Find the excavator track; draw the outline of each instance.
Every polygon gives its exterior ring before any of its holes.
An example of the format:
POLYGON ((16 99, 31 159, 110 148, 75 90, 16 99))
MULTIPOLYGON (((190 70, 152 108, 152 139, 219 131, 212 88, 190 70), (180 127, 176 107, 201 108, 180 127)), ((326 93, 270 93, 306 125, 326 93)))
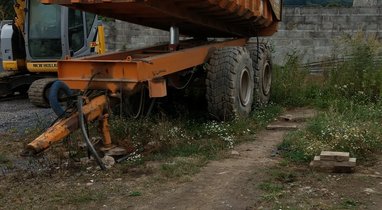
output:
POLYGON ((48 99, 49 89, 55 80, 58 80, 55 78, 43 78, 45 79, 40 79, 33 82, 30 87, 28 91, 29 102, 30 101, 33 105, 40 107, 49 108, 50 106, 48 99))

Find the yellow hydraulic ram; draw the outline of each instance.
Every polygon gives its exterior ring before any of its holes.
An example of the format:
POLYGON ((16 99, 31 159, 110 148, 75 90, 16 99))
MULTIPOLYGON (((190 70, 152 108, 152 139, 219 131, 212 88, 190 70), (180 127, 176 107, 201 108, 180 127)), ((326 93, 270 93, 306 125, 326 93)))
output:
MULTIPOLYGON (((27 145, 27 150, 32 152, 35 154, 39 153, 50 147, 54 143, 61 141, 66 137, 76 130, 80 128, 80 113, 76 112, 68 117, 60 120, 52 126, 44 133, 38 137, 33 141, 27 145)), ((102 95, 93 99, 87 104, 82 107, 82 113, 85 121, 90 122, 95 120, 99 120, 99 125, 103 135, 104 142, 104 146, 107 147, 111 145, 111 141, 108 122, 108 115, 105 110, 108 101, 106 95, 102 95)))

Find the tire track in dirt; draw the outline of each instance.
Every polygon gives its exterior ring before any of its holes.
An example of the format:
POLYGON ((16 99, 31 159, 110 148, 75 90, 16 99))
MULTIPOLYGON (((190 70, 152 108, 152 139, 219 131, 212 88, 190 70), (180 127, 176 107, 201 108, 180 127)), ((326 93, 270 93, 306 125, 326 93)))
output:
MULTIPOLYGON (((251 137, 251 141, 238 145, 235 149, 240 154, 227 159, 216 161, 212 161, 188 182, 164 189, 160 192, 152 194, 150 197, 136 203, 135 202, 131 209, 215 209, 249 209, 261 196, 256 187, 264 178, 264 171, 278 162, 278 158, 272 157, 272 152, 282 140, 284 136, 288 131, 284 130, 263 130, 256 135, 251 137)), ((315 115, 316 111, 309 109, 294 109, 283 114, 295 116, 300 119, 309 118, 315 115)), ((304 126, 304 122, 281 122, 288 126, 295 125, 299 128, 304 126)), ((274 123, 280 124, 279 121, 274 123)))

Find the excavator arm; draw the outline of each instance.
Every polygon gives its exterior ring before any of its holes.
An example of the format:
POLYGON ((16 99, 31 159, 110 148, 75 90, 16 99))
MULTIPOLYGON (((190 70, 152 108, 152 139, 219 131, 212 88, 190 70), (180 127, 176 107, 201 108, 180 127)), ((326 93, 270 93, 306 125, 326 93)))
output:
POLYGON ((18 28, 22 35, 24 32, 25 16, 25 12, 27 5, 26 1, 24 0, 16 0, 16 1, 13 7, 16 15, 14 19, 14 25, 18 28))
POLYGON ((1 31, 1 42, 3 58, 3 66, 4 70, 9 71, 17 71, 25 69, 25 60, 26 56, 25 45, 24 32, 25 16, 25 12, 27 5, 26 0, 15 0, 13 7, 15 14, 15 16, 12 24, 8 24, 4 25, 1 31))

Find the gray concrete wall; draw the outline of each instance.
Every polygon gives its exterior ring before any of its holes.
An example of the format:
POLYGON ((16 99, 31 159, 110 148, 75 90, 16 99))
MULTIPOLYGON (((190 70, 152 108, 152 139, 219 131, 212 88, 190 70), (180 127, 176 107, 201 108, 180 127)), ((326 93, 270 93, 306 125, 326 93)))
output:
POLYGON ((138 25, 117 20, 115 22, 111 21, 105 22, 105 32, 107 49, 110 51, 116 51, 122 50, 139 48, 149 46, 160 43, 168 41, 169 33, 166 31, 159 30, 138 25))
POLYGON ((352 8, 284 8, 283 21, 277 34, 270 38, 270 41, 274 47, 275 51, 274 56, 274 63, 283 64, 287 53, 296 52, 301 56, 304 63, 320 61, 324 60, 331 56, 336 41, 345 36, 353 36, 362 31, 367 36, 375 36, 382 39, 382 8, 374 7, 356 7, 352 8))
MULTIPOLYGON (((295 51, 300 54, 304 63, 321 61, 331 57, 332 51, 335 41, 344 36, 352 36, 361 31, 368 35, 375 35, 382 39, 382 7, 366 7, 343 8, 321 8, 317 7, 311 8, 284 8, 283 21, 280 26, 279 32, 269 39, 275 49, 274 58, 274 62, 278 64, 283 64, 287 54, 295 51)), ((164 42, 168 41, 168 32, 144 27, 119 21, 106 23, 107 45, 109 50, 119 50, 130 49, 152 45, 160 42, 164 42)), ((382 0, 371 0, 381 4, 382 0)))
POLYGON ((378 6, 382 5, 382 0, 353 0, 353 6, 358 7, 363 7, 378 6))

